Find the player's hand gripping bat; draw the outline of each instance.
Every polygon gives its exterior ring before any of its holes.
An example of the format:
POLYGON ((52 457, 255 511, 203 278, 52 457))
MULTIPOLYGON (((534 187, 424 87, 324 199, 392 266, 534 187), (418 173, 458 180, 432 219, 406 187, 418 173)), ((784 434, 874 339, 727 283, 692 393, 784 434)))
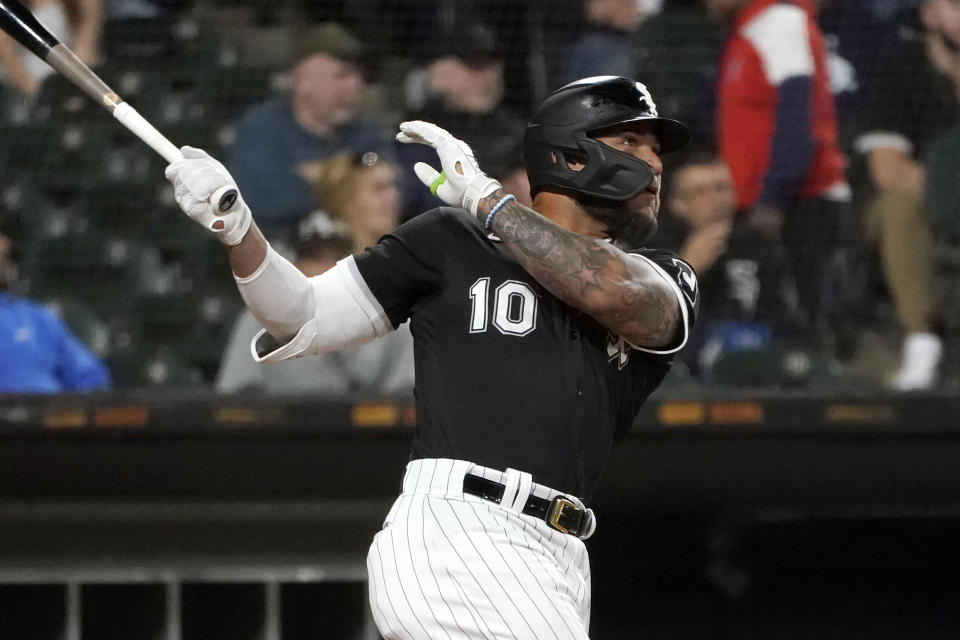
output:
MULTIPOLYGON (((170 163, 183 157, 180 150, 110 88, 81 60, 42 25, 19 0, 0 0, 0 28, 33 53, 42 59, 111 113, 113 117, 170 163)), ((229 211, 238 198, 237 189, 223 186, 210 196, 210 203, 216 202, 220 213, 229 211)))

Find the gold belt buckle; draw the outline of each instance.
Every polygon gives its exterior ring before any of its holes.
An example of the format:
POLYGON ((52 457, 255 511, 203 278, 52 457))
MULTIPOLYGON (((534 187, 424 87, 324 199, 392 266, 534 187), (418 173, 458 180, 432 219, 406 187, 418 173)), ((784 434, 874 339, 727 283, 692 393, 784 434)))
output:
POLYGON ((570 508, 576 509, 576 504, 563 496, 558 496, 553 499, 547 521, 550 526, 559 531, 566 534, 569 533, 568 529, 560 524, 559 521, 565 509, 570 508))

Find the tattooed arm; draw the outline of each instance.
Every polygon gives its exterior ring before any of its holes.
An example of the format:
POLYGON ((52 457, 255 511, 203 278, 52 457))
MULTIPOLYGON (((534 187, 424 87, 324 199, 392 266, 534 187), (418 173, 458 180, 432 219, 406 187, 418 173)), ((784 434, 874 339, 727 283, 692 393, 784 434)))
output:
MULTIPOLYGON (((563 302, 588 314, 610 330, 634 345, 653 348, 665 346, 672 340, 681 321, 680 303, 670 283, 647 261, 624 252, 609 242, 572 232, 516 201, 510 201, 501 208, 492 221, 492 229, 508 247, 528 273, 563 302)), ((492 207, 505 195, 501 189, 480 201, 477 212, 479 219, 484 220, 492 207)))

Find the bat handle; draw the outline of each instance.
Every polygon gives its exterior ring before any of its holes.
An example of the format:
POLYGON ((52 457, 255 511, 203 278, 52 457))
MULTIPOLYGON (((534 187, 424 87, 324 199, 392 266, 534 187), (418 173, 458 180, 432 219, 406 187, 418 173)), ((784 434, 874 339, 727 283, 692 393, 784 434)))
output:
MULTIPOLYGON (((172 162, 183 158, 181 151, 126 102, 121 102, 111 111, 114 117, 168 162, 172 162)), ((239 196, 237 189, 230 186, 225 186, 216 190, 209 199, 210 204, 216 203, 219 213, 227 213, 236 202, 239 196)))

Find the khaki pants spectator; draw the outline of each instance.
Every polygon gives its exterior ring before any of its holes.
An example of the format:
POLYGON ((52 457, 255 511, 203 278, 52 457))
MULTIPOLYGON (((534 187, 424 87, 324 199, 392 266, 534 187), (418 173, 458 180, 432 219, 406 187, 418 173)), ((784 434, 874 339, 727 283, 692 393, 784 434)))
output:
POLYGON ((877 195, 866 210, 865 231, 868 240, 878 248, 887 284, 899 318, 906 333, 929 332, 934 328, 936 316, 932 261, 933 241, 929 220, 923 205, 923 194, 900 190, 877 195))

